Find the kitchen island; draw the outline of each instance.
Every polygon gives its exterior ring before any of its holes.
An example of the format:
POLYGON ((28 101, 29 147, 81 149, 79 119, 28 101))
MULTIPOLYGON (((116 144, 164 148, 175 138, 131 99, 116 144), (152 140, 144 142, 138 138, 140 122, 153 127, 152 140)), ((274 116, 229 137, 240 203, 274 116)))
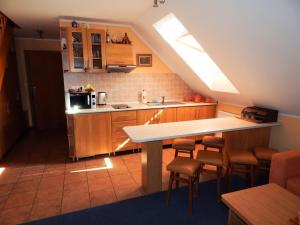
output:
POLYGON ((259 124, 243 120, 233 117, 227 117, 225 118, 215 118, 198 120, 167 123, 155 124, 146 126, 142 125, 138 126, 132 126, 124 127, 124 131, 129 137, 132 142, 141 143, 142 147, 142 184, 143 188, 146 193, 154 193, 162 190, 162 140, 169 139, 210 134, 221 133, 225 140, 225 145, 224 152, 228 151, 233 148, 252 150, 254 147, 258 146, 267 147, 269 144, 270 131, 273 126, 279 126, 278 122, 270 123, 261 123, 259 124))

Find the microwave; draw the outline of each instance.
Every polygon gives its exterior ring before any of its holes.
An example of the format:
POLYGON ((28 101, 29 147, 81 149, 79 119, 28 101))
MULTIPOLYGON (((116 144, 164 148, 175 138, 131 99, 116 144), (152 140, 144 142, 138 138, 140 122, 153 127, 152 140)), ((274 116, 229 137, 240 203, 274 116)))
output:
POLYGON ((66 93, 65 97, 66 105, 66 109, 92 109, 97 107, 96 102, 96 92, 77 92, 75 93, 66 93))

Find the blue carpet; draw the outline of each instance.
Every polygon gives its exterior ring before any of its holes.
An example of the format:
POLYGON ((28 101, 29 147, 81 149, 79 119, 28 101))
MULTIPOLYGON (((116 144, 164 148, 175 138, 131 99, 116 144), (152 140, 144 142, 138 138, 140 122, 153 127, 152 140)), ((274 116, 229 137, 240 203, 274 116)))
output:
MULTIPOLYGON (((50 218, 27 223, 27 225, 161 225, 186 225, 190 224, 207 225, 226 225, 228 210, 224 204, 216 202, 216 180, 205 182, 200 184, 200 197, 194 199, 193 212, 191 215, 188 211, 188 192, 186 187, 182 188, 177 192, 173 190, 171 203, 168 207, 165 202, 166 193, 164 192, 156 193, 151 195, 140 197, 111 204, 83 210, 50 218)), ((245 182, 242 178, 235 176, 232 183, 233 189, 234 190, 245 188, 245 182)), ((262 184, 266 183, 266 177, 258 178, 258 184, 262 184)), ((225 183, 222 179, 223 184, 222 187, 225 187, 225 183)))

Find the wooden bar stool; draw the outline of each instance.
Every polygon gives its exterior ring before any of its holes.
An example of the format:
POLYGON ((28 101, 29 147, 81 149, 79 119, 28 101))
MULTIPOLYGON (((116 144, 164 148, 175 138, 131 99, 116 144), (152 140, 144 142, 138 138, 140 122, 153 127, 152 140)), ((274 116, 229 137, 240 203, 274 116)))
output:
POLYGON ((278 151, 278 150, 266 147, 257 147, 254 149, 254 153, 257 159, 260 166, 258 167, 261 169, 269 170, 271 162, 272 156, 280 151, 278 151))
POLYGON ((221 152, 210 151, 206 151, 202 150, 204 151, 198 151, 196 159, 200 162, 200 176, 203 171, 204 165, 209 165, 216 166, 217 182, 217 200, 220 201, 221 199, 221 183, 223 164, 223 153, 221 152))
POLYGON ((224 147, 224 142, 225 144, 224 138, 220 137, 212 136, 204 136, 202 140, 202 145, 204 146, 204 150, 208 150, 206 149, 211 148, 219 149, 219 152, 222 152, 222 150, 224 147))
POLYGON ((231 188, 232 176, 233 173, 239 173, 246 174, 247 177, 250 178, 250 187, 253 187, 255 183, 255 175, 258 162, 254 155, 250 151, 241 149, 233 149, 227 152, 228 158, 227 178, 228 180, 228 191, 231 188))
POLYGON ((175 158, 177 157, 179 153, 181 153, 190 154, 190 158, 193 159, 193 152, 195 149, 195 140, 191 139, 185 139, 182 138, 178 139, 174 139, 173 141, 172 148, 176 149, 175 150, 175 158))
POLYGON ((180 156, 175 158, 172 162, 167 165, 167 170, 170 171, 170 176, 168 189, 167 196, 167 205, 170 202, 173 183, 174 180, 176 180, 176 189, 178 189, 179 183, 181 181, 188 183, 189 193, 189 211, 192 212, 193 200, 193 191, 195 183, 196 185, 196 193, 198 196, 199 192, 199 174, 200 162, 196 160, 185 157, 180 157, 180 156), (187 178, 179 176, 184 174, 187 178), (175 174, 179 174, 176 177, 175 174))

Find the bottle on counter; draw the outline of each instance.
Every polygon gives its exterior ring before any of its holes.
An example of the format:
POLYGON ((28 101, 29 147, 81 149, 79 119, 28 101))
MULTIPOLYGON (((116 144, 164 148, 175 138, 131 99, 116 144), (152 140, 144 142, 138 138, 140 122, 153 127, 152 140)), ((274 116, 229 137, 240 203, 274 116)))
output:
POLYGON ((141 95, 142 104, 143 103, 147 103, 147 94, 145 90, 143 88, 141 95))

